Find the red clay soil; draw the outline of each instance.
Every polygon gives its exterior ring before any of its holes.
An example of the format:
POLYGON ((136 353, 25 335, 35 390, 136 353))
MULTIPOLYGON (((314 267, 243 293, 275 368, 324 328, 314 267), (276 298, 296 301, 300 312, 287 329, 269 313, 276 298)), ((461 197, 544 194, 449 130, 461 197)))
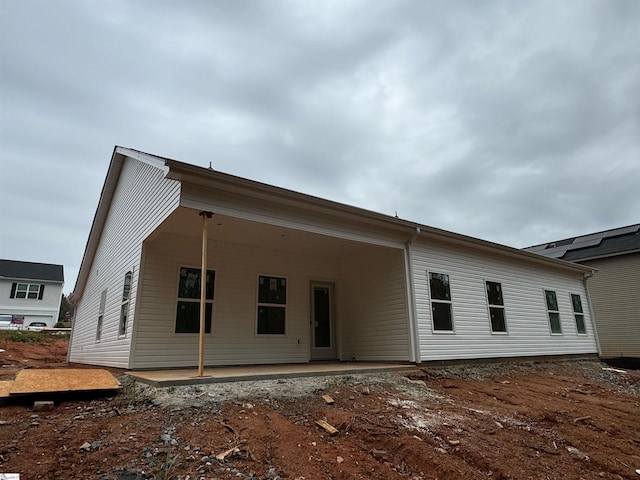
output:
MULTIPOLYGON (((0 473, 22 473, 22 479, 243 479, 483 479, 640 479, 640 382, 640 371, 607 369, 603 363, 585 362, 526 363, 424 370, 410 381, 395 377, 361 376, 348 378, 323 391, 312 392, 308 397, 283 401, 270 398, 253 399, 179 409, 162 408, 138 397, 129 387, 113 398, 60 401, 52 412, 33 413, 30 405, 8 405, 0 408, 0 473), (331 435, 314 423, 320 418, 337 428, 337 434, 331 435), (336 403, 328 406, 321 397, 327 393, 336 403), (363 380, 370 391, 363 393, 363 380), (227 451, 225 459, 215 459, 227 451)), ((19 353, 32 361, 36 346, 27 344, 19 353)), ((47 352, 44 356, 54 360, 59 353, 47 352)), ((20 360, 12 349, 13 361, 20 360)))

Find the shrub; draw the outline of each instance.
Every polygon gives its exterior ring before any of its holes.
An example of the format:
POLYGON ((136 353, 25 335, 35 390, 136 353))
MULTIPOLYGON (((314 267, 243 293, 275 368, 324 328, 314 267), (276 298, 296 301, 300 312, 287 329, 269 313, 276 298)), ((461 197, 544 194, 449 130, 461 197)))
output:
POLYGON ((72 324, 72 322, 68 322, 60 321, 54 325, 54 328, 71 328, 72 324))

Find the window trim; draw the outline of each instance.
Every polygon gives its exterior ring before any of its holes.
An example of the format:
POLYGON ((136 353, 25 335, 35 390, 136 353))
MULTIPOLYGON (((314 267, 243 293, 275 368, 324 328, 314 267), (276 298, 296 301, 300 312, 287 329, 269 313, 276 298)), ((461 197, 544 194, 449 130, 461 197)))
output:
POLYGON ((456 334, 456 325, 453 304, 453 295, 451 285, 451 275, 447 273, 430 270, 427 270, 427 291, 429 300, 429 304, 431 321, 431 328, 432 334, 441 335, 452 335, 456 334), (435 326, 433 314, 433 302, 439 303, 450 304, 451 324, 451 330, 439 330, 435 329, 435 326), (451 298, 450 300, 433 299, 431 293, 431 274, 447 275, 449 282, 449 294, 451 298))
POLYGON ((264 338, 264 337, 269 338, 273 337, 278 338, 286 338, 287 336, 288 303, 289 295, 288 293, 289 279, 286 275, 278 274, 270 274, 258 273, 256 277, 256 289, 255 296, 256 300, 254 336, 264 338), (258 313, 261 306, 268 307, 276 307, 284 309, 284 329, 283 333, 259 333, 258 323, 259 319, 258 313), (260 277, 283 279, 285 280, 286 296, 286 300, 284 304, 265 303, 259 301, 260 291, 260 277))
POLYGON ((42 300, 45 285, 41 284, 24 282, 13 282, 11 288, 10 297, 11 299, 28 300, 42 300), (37 287, 37 291, 32 292, 32 287, 37 287), (34 297, 29 296, 32 293, 36 293, 34 297), (19 287, 22 286, 27 287, 23 289, 19 287), (19 296, 19 294, 23 294, 25 296, 19 296))
POLYGON ((509 331, 507 319, 507 314, 504 297, 504 290, 503 283, 492 279, 484 278, 484 287, 486 303, 490 333, 493 335, 508 335, 509 331), (489 295, 487 289, 487 282, 499 284, 501 289, 503 304, 501 305, 495 305, 490 303, 489 295), (494 331, 491 320, 491 308, 502 308, 503 312, 505 331, 494 331))
POLYGON ((131 295, 131 289, 133 278, 133 274, 130 269, 125 275, 123 283, 123 289, 118 330, 118 338, 126 337, 127 330, 129 321, 130 301, 131 295), (124 321, 124 329, 123 326, 123 319, 124 321))
MULTIPOLYGON (((174 303, 176 310, 179 302, 187 302, 200 304, 200 298, 196 299, 179 297, 180 283, 180 273, 182 268, 195 269, 200 271, 202 270, 201 265, 197 266, 183 264, 179 264, 176 273, 176 285, 174 303)), ((218 278, 218 273, 216 269, 207 267, 206 272, 214 272, 213 299, 205 299, 205 304, 211 304, 211 323, 210 332, 206 333, 206 318, 205 321, 205 330, 204 334, 212 336, 214 335, 214 328, 216 289, 216 285, 218 278)), ((199 335, 199 332, 176 332, 177 310, 173 317, 173 324, 172 332, 174 336, 195 335, 199 335)), ((206 306, 205 308, 205 316, 206 314, 206 306)))
POLYGON ((576 329, 576 335, 583 336, 588 336, 588 332, 586 319, 586 315, 584 311, 584 307, 582 304, 582 297, 579 293, 573 292, 569 292, 569 297, 574 318, 576 329), (580 300, 580 304, 583 311, 581 312, 577 312, 574 310, 573 299, 573 295, 577 296, 580 300), (584 333, 580 332, 578 328, 577 320, 576 315, 580 315, 583 317, 584 333))
POLYGON ((560 336, 564 334, 562 327, 562 319, 560 313, 560 305, 558 301, 558 297, 557 290, 553 290, 549 288, 543 288, 543 297, 545 308, 547 315, 547 322, 550 333, 550 335, 556 335, 560 336), (557 310, 549 310, 547 300, 547 292, 553 292, 555 297, 557 306, 557 310), (560 328, 560 332, 553 332, 550 314, 555 312, 558 316, 558 323, 560 328))
POLYGON ((96 327, 96 333, 95 342, 100 343, 102 336, 102 332, 104 324, 104 313, 106 309, 107 294, 108 290, 107 287, 101 291, 98 315, 98 319, 96 327))

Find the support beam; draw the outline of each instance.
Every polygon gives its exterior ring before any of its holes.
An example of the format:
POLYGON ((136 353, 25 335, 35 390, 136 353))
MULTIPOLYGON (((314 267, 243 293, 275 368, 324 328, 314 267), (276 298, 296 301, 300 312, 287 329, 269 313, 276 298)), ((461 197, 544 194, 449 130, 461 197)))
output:
POLYGON ((203 217, 202 232, 202 252, 201 275, 200 315, 199 340, 199 353, 198 376, 203 378, 204 374, 204 345, 206 306, 206 293, 208 254, 208 225, 207 220, 213 216, 212 212, 203 211, 198 214, 203 217))

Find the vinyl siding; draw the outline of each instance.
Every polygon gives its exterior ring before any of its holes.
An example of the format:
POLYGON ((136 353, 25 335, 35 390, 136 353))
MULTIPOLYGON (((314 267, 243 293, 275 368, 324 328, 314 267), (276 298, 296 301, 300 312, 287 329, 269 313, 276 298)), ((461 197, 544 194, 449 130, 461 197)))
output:
MULTIPOLYGON (((309 358, 310 336, 310 281, 315 280, 337 282, 339 268, 338 259, 299 254, 211 240, 208 247, 208 268, 216 271, 212 329, 212 334, 206 334, 204 365, 227 365, 307 362, 309 358), (278 276, 287 278, 287 297, 285 335, 256 335, 258 275, 278 276)), ((145 244, 144 288, 142 292, 137 321, 136 349, 133 354, 132 368, 189 367, 198 364, 198 334, 174 333, 179 266, 199 267, 201 259, 201 246, 198 238, 164 233, 154 240, 145 244)))
POLYGON ((68 361, 125 368, 129 367, 129 355, 136 301, 142 242, 179 204, 179 182, 165 179, 163 169, 127 157, 124 162, 102 235, 87 281, 83 297, 78 301, 68 361), (129 311, 129 318, 126 335, 122 336, 118 334, 124 278, 128 270, 133 272, 129 311), (101 340, 96 342, 96 330, 101 293, 105 288, 107 293, 101 340))
POLYGON ((343 360, 355 359, 365 361, 410 361, 409 332, 403 251, 396 249, 367 247, 363 245, 360 253, 344 259, 341 265, 341 276, 338 300, 340 316, 343 320, 342 325, 343 360))
POLYGON ((605 358, 626 357, 640 358, 640 253, 636 253, 583 262, 587 265, 599 270, 588 282, 599 338, 601 350, 601 356, 605 358))
POLYGON ((27 327, 31 321, 45 321, 49 326, 53 327, 57 321, 60 307, 63 284, 59 282, 53 282, 33 280, 22 280, 2 279, 0 282, 0 314, 5 315, 11 315, 24 316, 24 326, 27 327), (12 283, 18 283, 39 284, 45 286, 42 300, 32 299, 28 299, 10 298, 12 283))
POLYGON ((421 241, 412 246, 413 270, 421 361, 521 356, 593 353, 597 351, 582 277, 557 270, 550 270, 521 261, 442 243, 421 241), (448 274, 451 288, 454 333, 434 333, 432 329, 431 310, 427 271, 448 274), (485 288, 485 280, 501 282, 503 291, 508 334, 492 334, 490 324, 485 288), (562 335, 551 335, 543 290, 556 290, 562 328, 562 335), (587 334, 578 336, 569 293, 575 293, 581 295, 587 334))

